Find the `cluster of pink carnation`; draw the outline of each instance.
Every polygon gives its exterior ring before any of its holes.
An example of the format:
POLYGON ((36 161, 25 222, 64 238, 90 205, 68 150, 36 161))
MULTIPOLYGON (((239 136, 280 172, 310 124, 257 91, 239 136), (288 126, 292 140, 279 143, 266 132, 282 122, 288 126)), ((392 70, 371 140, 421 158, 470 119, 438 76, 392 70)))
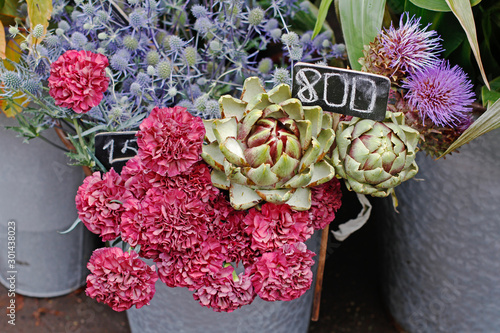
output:
POLYGON ((251 246, 253 250, 270 251, 279 248, 286 244, 305 241, 313 234, 314 230, 310 224, 309 214, 306 212, 293 210, 286 204, 279 205, 271 203, 264 203, 261 207, 260 211, 255 208, 250 209, 248 213, 243 220, 246 226, 245 230, 252 238, 252 242, 251 246))
POLYGON ((236 280, 232 275, 229 275, 219 279, 209 281, 204 285, 200 287, 194 292, 193 297, 203 306, 211 308, 217 312, 231 312, 241 307, 241 306, 251 304, 256 297, 250 277, 244 274, 240 274, 236 280))
POLYGON ((90 231, 101 236, 103 241, 114 240, 120 235, 119 226, 121 214, 124 210, 123 203, 132 197, 131 193, 124 188, 124 183, 121 177, 112 169, 101 177, 100 172, 95 172, 84 180, 83 184, 79 188, 75 200, 79 218, 90 231))
POLYGON ((341 207, 342 201, 341 202, 342 196, 340 181, 336 178, 334 178, 328 182, 318 186, 311 188, 312 197, 311 202, 311 207, 308 212, 310 216, 312 226, 316 231, 324 228, 335 219, 335 212, 341 207))
POLYGON ((171 108, 154 108, 149 117, 141 123, 137 141, 138 145, 140 149, 138 153, 144 166, 162 176, 175 176, 184 172, 190 168, 193 164, 201 160, 202 145, 205 134, 205 129, 201 118, 195 117, 188 113, 184 107, 177 107, 171 108))
MULTIPOLYGON (((209 167, 199 160, 204 132, 201 120, 188 114, 185 108, 160 109, 156 107, 149 117, 144 121, 138 134, 139 151, 137 156, 127 162, 120 176, 112 170, 101 177, 97 173, 85 180, 77 196, 77 206, 82 219, 90 229, 109 240, 119 237, 133 247, 139 247, 139 256, 154 260, 157 270, 154 276, 170 287, 185 287, 194 291, 193 297, 203 305, 218 311, 230 312, 253 301, 257 294, 267 301, 296 299, 311 286, 312 277, 313 253, 302 243, 310 237, 322 219, 332 220, 340 200, 337 183, 331 182, 313 191, 311 212, 294 211, 287 204, 279 205, 265 202, 259 209, 253 208, 248 211, 237 211, 230 204, 226 194, 213 186, 209 167), (234 266, 244 265, 245 272, 236 277, 234 266)), ((89 265, 94 272, 89 277, 88 295, 112 305, 114 309, 124 309, 131 306, 130 300, 115 287, 116 273, 127 262, 141 273, 147 265, 138 259, 137 253, 119 254, 115 250, 98 252, 89 265), (110 285, 108 293, 103 293, 110 285)), ((134 286, 137 297, 146 295, 138 286, 134 286)), ((153 279, 146 281, 135 279, 136 283, 145 283, 145 289, 153 279)))
POLYGON ((106 75, 105 69, 108 65, 108 60, 104 55, 82 50, 81 51, 69 50, 60 56, 56 61, 51 64, 50 76, 48 80, 49 94, 54 98, 56 105, 70 108, 79 113, 85 113, 99 104, 103 97, 103 93, 107 90, 109 83, 109 79, 106 75))
POLYGON ((257 294, 263 299, 267 301, 289 301, 297 298, 303 295, 311 286, 313 275, 311 268, 314 263, 312 257, 316 254, 309 250, 304 243, 298 243, 294 244, 286 244, 275 251, 265 253, 250 267, 252 284, 257 294))
POLYGON ((107 304, 116 311, 123 311, 128 309, 135 305, 137 309, 149 304, 155 292, 155 284, 158 276, 153 265, 150 267, 139 258, 137 253, 133 252, 124 252, 119 248, 114 247, 112 248, 101 248, 94 251, 87 266, 91 273, 87 278, 87 283, 86 294, 99 302, 107 304))

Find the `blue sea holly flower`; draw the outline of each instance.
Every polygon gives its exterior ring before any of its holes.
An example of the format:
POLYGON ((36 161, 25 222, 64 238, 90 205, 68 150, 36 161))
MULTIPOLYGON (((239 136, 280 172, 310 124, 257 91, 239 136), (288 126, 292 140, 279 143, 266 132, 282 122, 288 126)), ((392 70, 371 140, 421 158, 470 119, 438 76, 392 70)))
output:
POLYGON ((443 60, 438 65, 426 68, 423 70, 410 75, 407 81, 403 83, 402 87, 409 90, 405 97, 408 101, 410 105, 418 110, 423 121, 428 117, 435 124, 439 126, 451 126, 459 124, 468 117, 472 109, 469 105, 475 100, 475 96, 472 90, 473 86, 462 69, 457 65, 451 68, 448 62, 443 60))

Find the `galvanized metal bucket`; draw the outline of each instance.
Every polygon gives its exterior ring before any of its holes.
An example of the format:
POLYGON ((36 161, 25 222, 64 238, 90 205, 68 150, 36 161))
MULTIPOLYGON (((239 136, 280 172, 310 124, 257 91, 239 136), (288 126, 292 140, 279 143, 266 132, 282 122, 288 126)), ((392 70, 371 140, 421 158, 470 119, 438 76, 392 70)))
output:
MULTIPOLYGON (((9 289, 12 284, 11 275, 15 275, 15 292, 26 296, 39 297, 53 297, 66 294, 84 285, 87 273, 86 264, 93 250, 100 240, 92 234, 82 225, 67 234, 58 233, 69 228, 77 217, 74 199, 78 188, 84 177, 82 169, 68 165, 68 159, 63 152, 38 139, 33 140, 26 144, 12 131, 2 128, 6 123, 11 125, 15 123, 2 115, 0 132, 0 249, 2 254, 0 258, 0 282, 9 289), (9 246, 9 234, 12 240, 13 233, 15 238, 15 247, 9 246), (15 256, 15 265, 8 259, 15 256)), ((47 131, 50 139, 57 143, 58 139, 54 133, 47 131)))
POLYGON ((460 152, 436 161, 420 152, 417 162, 420 170, 416 177, 423 181, 409 180, 395 189, 399 202, 399 214, 395 213, 389 200, 385 201, 385 214, 380 219, 384 269, 383 288, 388 307, 395 320, 410 333, 432 332, 497 332, 500 325, 500 150, 498 146, 500 139, 500 129, 487 134, 460 148, 460 152))

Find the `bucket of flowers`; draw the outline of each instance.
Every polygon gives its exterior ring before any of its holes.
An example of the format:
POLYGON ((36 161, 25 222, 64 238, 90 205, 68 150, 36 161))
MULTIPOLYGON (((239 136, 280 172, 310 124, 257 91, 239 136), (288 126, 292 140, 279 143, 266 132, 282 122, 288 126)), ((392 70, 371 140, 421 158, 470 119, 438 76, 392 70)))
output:
POLYGON ((364 195, 380 197, 394 196, 394 188, 417 174, 416 154, 421 149, 439 155, 472 123, 468 107, 474 96, 463 70, 439 59, 438 36, 420 25, 419 19, 403 15, 398 28, 394 26, 377 32, 361 54, 360 69, 389 78, 392 84, 385 119, 380 121, 331 113, 317 106, 305 106, 292 92, 293 64, 298 61, 345 67, 346 48, 333 42, 333 31, 326 25, 318 36, 300 24, 317 17, 310 2, 294 3, 274 1, 253 5, 237 1, 190 2, 130 1, 76 1, 71 9, 62 1, 53 1, 52 21, 57 27, 52 33, 36 26, 30 30, 17 25, 8 30, 21 38, 20 48, 26 50, 14 70, 2 68, 3 98, 12 101, 17 92, 39 107, 17 115, 21 125, 13 129, 28 137, 37 137, 42 130, 53 126, 66 132, 72 151, 69 155, 79 164, 94 170, 82 183, 75 198, 80 222, 110 245, 95 251, 89 262, 86 294, 118 311, 127 310, 132 327, 140 331, 165 326, 197 331, 202 324, 206 330, 227 331, 237 326, 253 332, 276 327, 287 332, 307 330, 313 281, 314 230, 327 230, 341 204, 341 183, 357 193, 364 206, 363 214, 333 233, 340 240, 362 226, 372 208, 364 195), (123 168, 106 168, 94 150, 94 138, 98 132, 136 131, 135 156, 123 162, 123 168), (185 304, 172 296, 167 305, 153 295, 163 288, 188 291, 194 299, 185 304), (194 314, 191 305, 214 310, 194 314), (306 299, 305 308, 297 304, 306 299), (215 323, 209 330, 208 319, 215 323))

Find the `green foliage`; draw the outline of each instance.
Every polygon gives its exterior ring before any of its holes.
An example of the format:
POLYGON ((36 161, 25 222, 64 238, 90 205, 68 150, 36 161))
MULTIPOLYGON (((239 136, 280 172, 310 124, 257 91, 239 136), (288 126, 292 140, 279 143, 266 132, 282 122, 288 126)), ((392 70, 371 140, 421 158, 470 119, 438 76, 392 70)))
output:
MULTIPOLYGON (((428 9, 428 10, 446 12, 450 12, 451 10, 447 3, 446 4, 446 0, 410 0, 412 3, 421 8, 428 9)), ((471 6, 475 6, 481 2, 481 0, 470 0, 470 2, 471 6)))
POLYGON ((352 69, 360 70, 361 66, 357 60, 363 56, 363 47, 373 41, 382 28, 382 23, 384 15, 385 4, 385 0, 339 0, 339 9, 340 21, 350 64, 352 69))

